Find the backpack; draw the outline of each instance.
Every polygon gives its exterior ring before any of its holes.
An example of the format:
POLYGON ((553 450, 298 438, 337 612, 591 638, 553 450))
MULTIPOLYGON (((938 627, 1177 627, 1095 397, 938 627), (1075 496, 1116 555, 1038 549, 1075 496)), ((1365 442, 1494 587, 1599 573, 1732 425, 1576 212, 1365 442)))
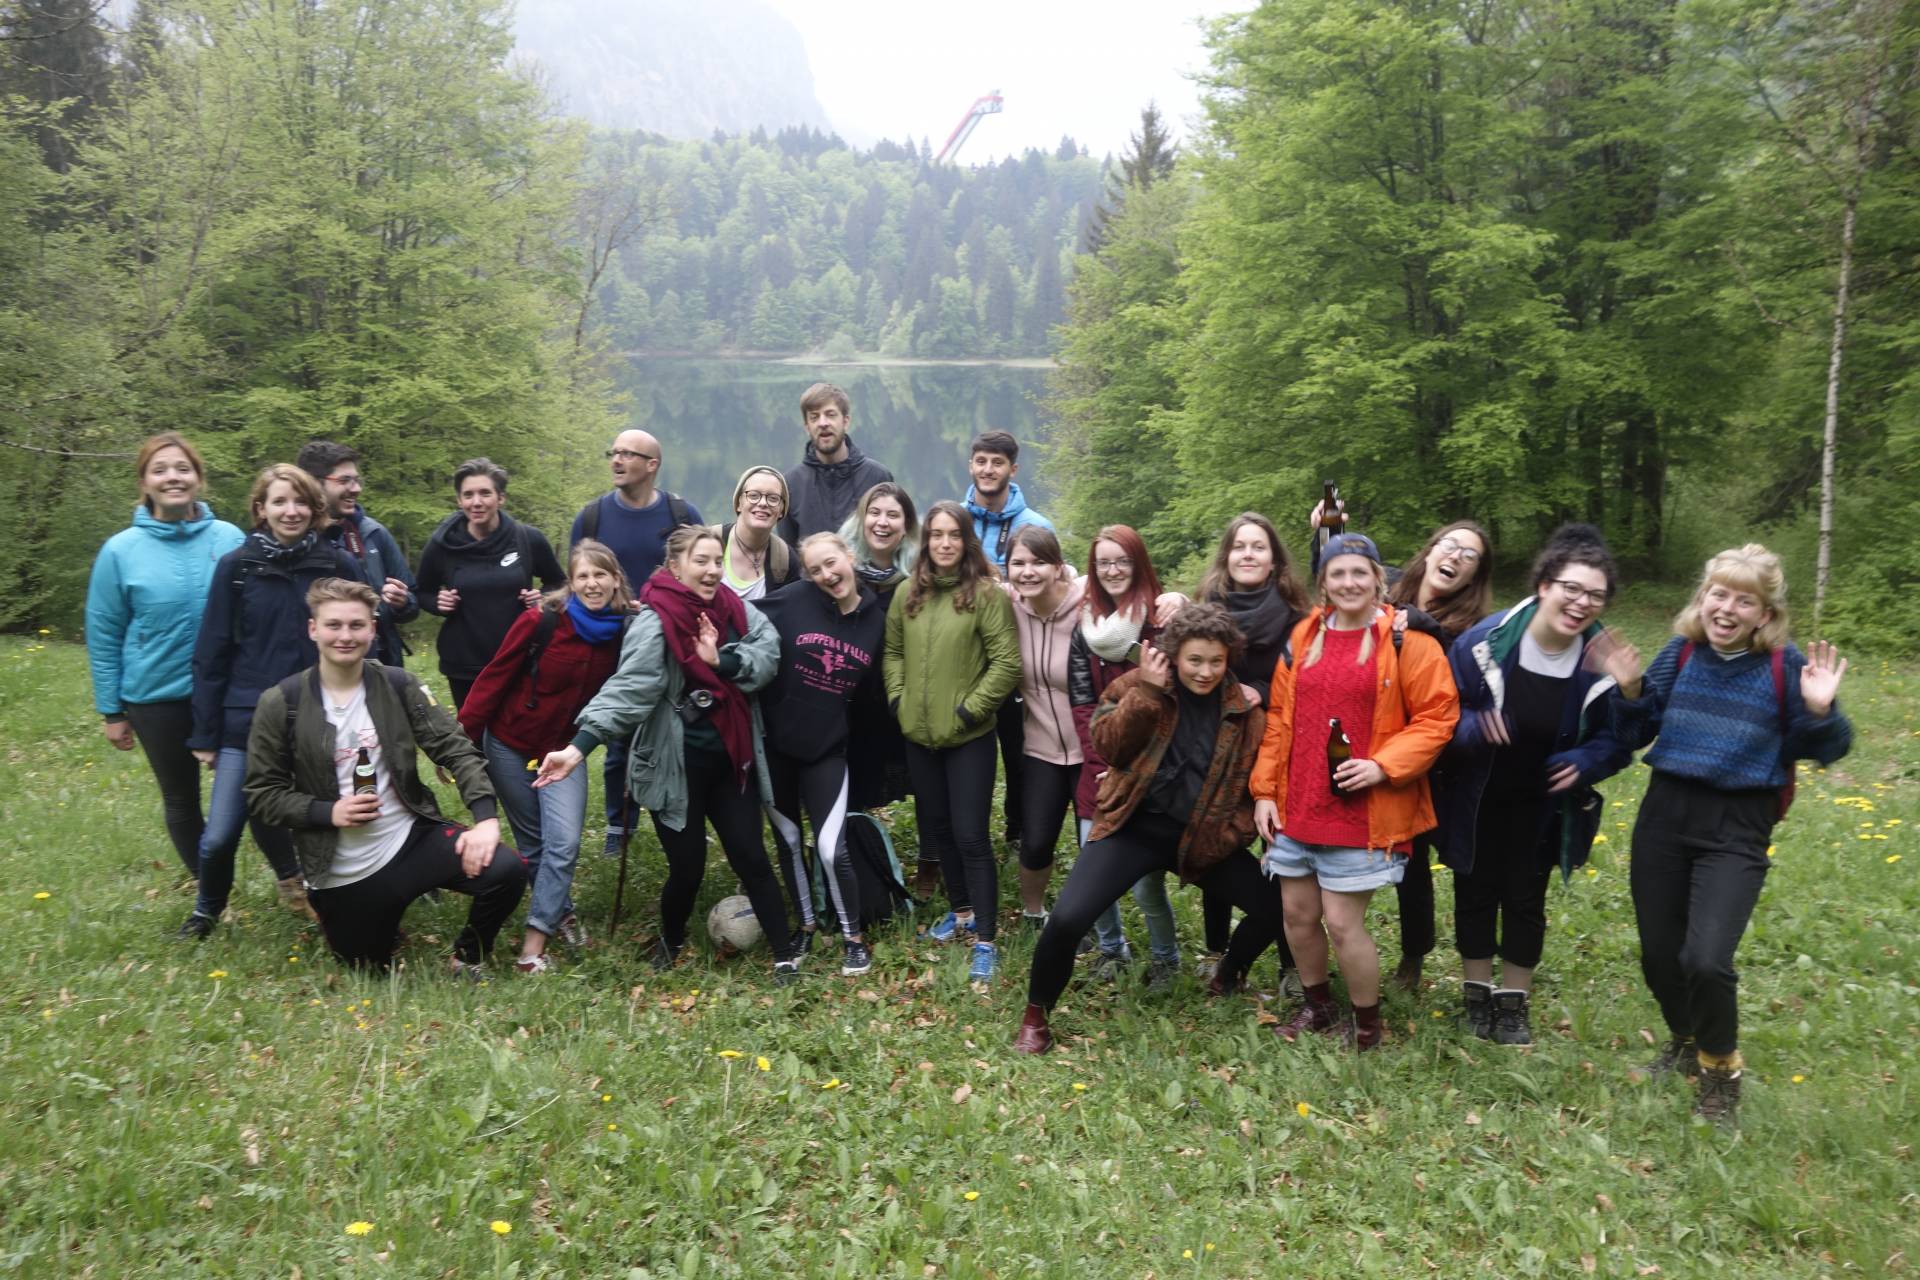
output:
MULTIPOLYGON (((1789 728, 1789 718, 1784 663, 1784 649, 1777 647, 1772 650, 1770 663, 1783 743, 1789 728)), ((1787 780, 1779 791, 1776 821, 1787 816, 1795 797, 1796 776, 1792 761, 1786 761, 1787 780)), ((1692 641, 1684 641, 1678 654, 1675 676, 1676 681, 1694 652, 1695 646, 1692 641)))
MULTIPOLYGON (((669 517, 669 534, 674 529, 696 523, 686 502, 677 494, 664 489, 659 491, 667 504, 669 517)), ((603 494, 582 511, 582 539, 597 539, 602 506, 611 495, 603 494)))
MULTIPOLYGON (((863 930, 912 914, 919 904, 907 888, 887 828, 870 814, 857 810, 847 813, 845 829, 846 850, 862 906, 858 926, 863 930)), ((818 858, 817 848, 810 858, 815 915, 821 922, 834 919, 826 877, 828 873, 818 858)))

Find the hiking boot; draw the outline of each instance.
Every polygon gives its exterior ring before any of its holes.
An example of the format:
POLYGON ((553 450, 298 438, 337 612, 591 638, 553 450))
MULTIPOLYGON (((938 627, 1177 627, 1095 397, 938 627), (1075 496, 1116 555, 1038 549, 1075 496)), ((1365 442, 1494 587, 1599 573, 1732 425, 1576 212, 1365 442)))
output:
POLYGON ((1517 989, 1498 989, 1491 992, 1491 1039, 1498 1044, 1520 1046, 1533 1044, 1530 1027, 1530 993, 1517 989))
POLYGON ((675 947, 668 944, 664 937, 656 938, 648 957, 648 963, 657 972, 669 971, 676 965, 686 949, 686 944, 675 947))
POLYGON ((1466 979, 1462 984, 1463 1002, 1462 1025, 1478 1039, 1491 1040, 1493 1035, 1492 987, 1490 983, 1466 979))
POLYGON ((1415 955, 1407 955, 1402 958, 1390 980, 1390 985, 1397 991, 1408 994, 1412 994, 1420 991, 1423 967, 1423 957, 1415 955))
POLYGON ((1039 1055, 1048 1052, 1053 1046, 1054 1041, 1048 1025, 1047 1013, 1040 1005, 1028 1004, 1013 1043, 1013 1048, 1016 1053, 1039 1055))
POLYGON ((1149 993, 1160 994, 1170 991, 1175 984, 1179 970, 1178 959, 1150 959, 1145 980, 1145 988, 1149 993))
POLYGON ((606 835, 603 850, 603 857, 612 860, 617 860, 622 857, 626 844, 626 837, 623 833, 610 831, 606 835))
POLYGON ((1696 1074, 1698 1067, 1697 1043, 1690 1037, 1673 1036, 1654 1059, 1641 1068, 1642 1073, 1653 1079, 1668 1074, 1690 1077, 1696 1074))
POLYGON ((1365 1052, 1378 1047, 1384 1039, 1384 1025, 1380 1016, 1379 1004, 1365 1010, 1355 1008, 1351 1018, 1345 1021, 1340 1031, 1346 1044, 1358 1052, 1365 1052))
POLYGON ((207 938, 213 930, 216 922, 213 918, 194 910, 179 927, 175 934, 176 940, 187 941, 201 941, 207 938))
POLYGON ((872 956, 869 948, 864 942, 848 941, 844 943, 842 972, 842 976, 856 976, 868 973, 872 966, 872 956))
POLYGON ((276 892, 280 905, 292 913, 311 921, 318 921, 318 917, 309 900, 306 886, 301 876, 296 875, 276 880, 276 892))
POLYGON ((949 943, 957 940, 966 941, 977 936, 977 922, 974 918, 962 922, 954 912, 950 912, 928 929, 927 935, 931 940, 942 943, 949 943))
POLYGON ((1110 985, 1117 984, 1125 975, 1131 963, 1130 953, 1122 952, 1102 952, 1092 965, 1090 972, 1093 979, 1110 985))
POLYGON ((800 964, 797 958, 775 961, 773 968, 773 979, 776 985, 791 985, 798 982, 800 975, 800 964))
POLYGON ((984 985, 991 982, 997 969, 997 949, 995 944, 987 942, 976 942, 972 945, 969 972, 969 981, 975 984, 984 985))
POLYGON ((1700 1069, 1698 1093, 1694 1114, 1718 1124, 1731 1125, 1737 1122, 1737 1111, 1740 1100, 1743 1071, 1702 1065, 1700 1069))
POLYGON ((557 935, 564 944, 575 949, 583 949, 589 945, 589 937, 576 913, 569 912, 557 925, 557 935))
POLYGON ((1289 1043, 1297 1043, 1306 1033, 1331 1034, 1340 1031, 1341 1021, 1337 1004, 1331 1001, 1319 1003, 1309 1000, 1299 1006, 1289 1020, 1274 1027, 1274 1034, 1289 1043))

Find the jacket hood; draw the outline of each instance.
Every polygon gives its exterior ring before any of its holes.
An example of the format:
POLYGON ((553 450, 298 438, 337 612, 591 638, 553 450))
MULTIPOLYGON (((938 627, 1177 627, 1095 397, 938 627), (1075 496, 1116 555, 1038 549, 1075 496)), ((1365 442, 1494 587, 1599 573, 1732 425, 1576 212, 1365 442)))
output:
POLYGON ((484 558, 517 546, 513 517, 501 512, 499 524, 486 537, 476 540, 469 531, 467 520, 463 513, 455 512, 442 522, 435 534, 449 554, 484 558))
MULTIPOLYGON (((1486 642, 1493 660, 1503 664, 1519 644, 1538 609, 1539 600, 1537 596, 1529 596, 1495 617, 1486 633, 1486 642)), ((1595 618, 1581 633, 1582 643, 1590 642, 1604 630, 1604 624, 1595 618)))
POLYGON ((1004 507, 998 511, 991 511, 978 503, 975 486, 970 484, 964 502, 967 509, 974 518, 992 523, 1011 521, 1026 510, 1023 494, 1018 484, 1010 481, 1008 485, 1008 496, 1004 507))
POLYGON ((162 521, 149 510, 144 503, 137 504, 133 511, 132 526, 156 538, 172 540, 183 540, 191 538, 211 527, 216 518, 208 503, 196 501, 193 515, 182 521, 162 521))
POLYGON ((839 473, 853 470, 865 462, 864 455, 849 433, 844 437, 847 451, 846 457, 839 461, 830 463, 819 458, 815 445, 810 439, 805 447, 803 461, 804 465, 832 473, 839 473))

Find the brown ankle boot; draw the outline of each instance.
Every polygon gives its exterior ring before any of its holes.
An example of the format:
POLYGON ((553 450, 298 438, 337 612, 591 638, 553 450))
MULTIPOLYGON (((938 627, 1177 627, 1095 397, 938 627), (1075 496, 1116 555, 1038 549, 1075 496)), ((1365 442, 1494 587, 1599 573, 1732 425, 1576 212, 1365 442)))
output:
POLYGON ((1289 1043, 1296 1043, 1308 1032, 1324 1034, 1332 1033, 1338 1029, 1340 1021, 1337 1003, 1331 1001, 1319 1002, 1310 998, 1297 1009, 1289 1020, 1274 1027, 1274 1033, 1289 1043))
POLYGON ((1351 1025, 1345 1029, 1346 1038, 1355 1050, 1363 1052, 1378 1047, 1384 1038, 1384 1027, 1380 1014, 1380 1004, 1369 1007, 1354 1006, 1351 1025))
POLYGON ((1038 1004, 1028 1004, 1013 1043, 1014 1052, 1026 1054, 1042 1054, 1052 1049, 1054 1041, 1048 1025, 1047 1012, 1038 1004))

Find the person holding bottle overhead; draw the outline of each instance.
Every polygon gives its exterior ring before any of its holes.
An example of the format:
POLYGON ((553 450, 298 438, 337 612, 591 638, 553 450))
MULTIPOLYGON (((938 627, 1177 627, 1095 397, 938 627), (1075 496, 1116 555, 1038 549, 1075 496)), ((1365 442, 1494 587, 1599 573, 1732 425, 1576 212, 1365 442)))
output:
POLYGON ((1291 1019, 1275 1029, 1288 1042, 1311 1032, 1343 1032, 1359 1050, 1373 1049, 1382 1039, 1378 953, 1366 927, 1365 911, 1374 891, 1399 879, 1414 835, 1436 823, 1425 775, 1453 734, 1459 703, 1445 657, 1434 638, 1410 630, 1396 643, 1392 607, 1385 604, 1384 570, 1370 538, 1343 533, 1328 540, 1317 574, 1323 604, 1296 627, 1291 640, 1294 665, 1277 668, 1270 692, 1264 738, 1250 784, 1259 832, 1270 841, 1264 868, 1281 879, 1285 927, 1306 997, 1291 1019), (1329 944, 1340 962, 1352 1007, 1351 1020, 1342 1017, 1329 983, 1329 944))
POLYGON ((868 973, 872 960, 862 921, 865 905, 847 849, 851 783, 848 765, 849 715, 862 687, 877 680, 886 619, 876 596, 857 574, 852 550, 838 534, 822 532, 804 538, 798 555, 807 579, 771 593, 759 605, 780 637, 780 669, 761 698, 774 799, 769 814, 807 938, 802 948, 807 950, 814 927, 813 903, 800 824, 803 809, 811 821, 828 899, 842 929, 844 977, 868 973))
POLYGON ((448 681, 456 713, 464 702, 472 684, 497 651, 515 620, 526 610, 539 607, 542 590, 564 589, 567 578, 545 537, 537 529, 517 521, 503 510, 509 475, 505 469, 483 457, 466 460, 454 472, 453 485, 461 508, 435 528, 422 554, 415 590, 422 609, 444 619, 436 640, 440 671, 448 681))
POLYGON ((1565 878, 1586 862, 1600 821, 1603 801, 1593 785, 1625 768, 1632 756, 1614 735, 1608 695, 1614 683, 1582 658, 1603 630, 1599 619, 1615 590, 1616 566, 1597 529, 1578 523, 1556 530, 1532 567, 1535 595, 1471 628, 1454 642, 1449 657, 1462 708, 1455 732, 1442 758, 1447 784, 1435 787, 1439 856, 1454 872, 1456 941, 1462 959, 1464 1022, 1474 1036, 1509 1045, 1532 1044, 1530 1008, 1533 974, 1542 954, 1547 923, 1546 894, 1556 866, 1565 878), (1492 969, 1496 953, 1502 965, 1497 987, 1492 969))
POLYGON ((1670 1041, 1646 1071, 1651 1075, 1699 1073, 1696 1113, 1714 1121, 1736 1120, 1743 1080, 1734 956, 1770 867, 1768 852, 1773 828, 1791 801, 1795 761, 1807 758, 1827 767, 1848 754, 1853 728, 1836 701, 1848 665, 1831 643, 1816 641, 1805 655, 1789 642, 1785 576, 1779 556, 1759 544, 1747 544, 1712 556, 1689 605, 1676 617, 1673 636, 1643 673, 1635 648, 1612 634, 1593 644, 1596 660, 1617 683, 1611 708, 1617 732, 1630 748, 1653 744, 1644 757, 1653 772, 1632 835, 1631 889, 1640 939, 1642 973, 1669 1029, 1670 1041))
POLYGON ((971 940, 970 979, 982 984, 992 981, 997 965, 998 878, 989 829, 996 759, 994 731, 999 706, 1021 682, 1021 655, 1011 606, 1000 590, 963 505, 943 500, 931 506, 925 521, 920 555, 906 586, 895 594, 886 619, 883 672, 889 701, 906 740, 920 840, 942 868, 952 910, 928 932, 937 941, 971 940))
POLYGON ((764 615, 723 585, 723 543, 705 526, 681 526, 668 536, 665 565, 640 589, 638 611, 628 627, 617 669, 582 711, 572 743, 544 757, 533 786, 542 789, 564 782, 596 746, 615 740, 631 741, 626 786, 636 804, 649 811, 669 867, 660 898, 660 933, 650 959, 656 969, 672 968, 687 949, 687 927, 706 871, 708 824, 712 827, 772 950, 776 983, 796 981, 800 964, 780 886, 763 843, 761 806, 772 802, 760 709, 752 695, 774 678, 780 655, 779 638, 764 615))
POLYGON ((476 678, 459 710, 459 724, 481 749, 488 774, 526 862, 531 895, 516 971, 530 976, 549 972, 548 943, 556 936, 577 949, 588 944, 571 896, 587 808, 587 774, 578 770, 559 783, 538 789, 533 786, 538 759, 571 741, 581 712, 617 668, 631 601, 626 579, 611 548, 593 539, 581 539, 569 550, 569 589, 552 593, 514 621, 496 654, 476 678))
POLYGON ((248 814, 245 786, 248 733, 261 693, 317 661, 317 649, 307 630, 307 590, 321 578, 359 580, 359 568, 352 555, 323 541, 320 531, 328 517, 324 491, 306 471, 289 464, 273 464, 257 475, 248 498, 254 528, 245 541, 218 561, 193 650, 192 731, 186 742, 196 759, 214 771, 214 785, 198 852, 198 891, 195 906, 177 933, 184 940, 207 938, 227 906, 235 876, 235 855, 245 826, 273 868, 281 905, 311 919, 314 915, 290 833, 248 814))
POLYGON ((108 742, 119 751, 132 751, 137 739, 159 788, 166 832, 189 876, 198 876, 200 840, 204 829, 199 764, 187 744, 193 726, 191 660, 218 561, 246 538, 236 526, 218 519, 202 498, 206 465, 198 452, 183 436, 167 431, 148 438, 137 453, 134 470, 141 492, 129 527, 108 539, 96 558, 89 582, 85 613, 85 633, 95 707, 108 742))

